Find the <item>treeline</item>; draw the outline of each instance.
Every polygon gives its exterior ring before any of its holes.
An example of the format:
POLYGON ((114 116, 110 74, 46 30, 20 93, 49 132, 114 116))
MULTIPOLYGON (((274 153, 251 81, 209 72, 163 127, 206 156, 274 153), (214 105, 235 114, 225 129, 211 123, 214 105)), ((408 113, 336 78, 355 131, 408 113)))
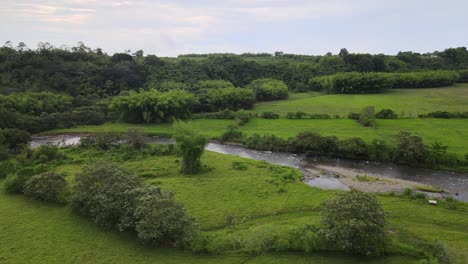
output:
POLYGON ((310 85, 311 89, 325 92, 331 94, 353 94, 374 93, 378 93, 387 89, 398 88, 428 88, 449 86, 462 81, 459 73, 455 71, 426 71, 424 72, 396 73, 377 73, 373 72, 365 73, 354 72, 346 73, 340 73, 328 76, 317 77, 310 80, 310 85))
POLYGON ((160 58, 154 55, 145 55, 141 50, 132 54, 122 53, 108 55, 100 49, 93 50, 82 43, 69 49, 57 48, 47 43, 40 43, 37 49, 31 50, 22 42, 16 47, 11 43, 6 43, 0 50, 0 94, 29 91, 50 91, 68 94, 83 100, 106 97, 116 95, 123 91, 158 87, 167 81, 180 82, 190 86, 204 80, 223 80, 231 82, 235 87, 244 87, 256 79, 271 78, 283 81, 291 90, 310 90, 309 80, 315 77, 335 74, 341 72, 404 72, 438 70, 459 70, 468 68, 468 50, 464 47, 447 49, 443 51, 424 54, 409 52, 401 52, 394 56, 387 55, 353 54, 343 48, 337 56, 329 53, 324 56, 313 56, 286 54, 279 52, 272 54, 250 54, 236 55, 230 54, 192 55, 180 56, 176 58, 160 58))
POLYGON ((421 137, 405 132, 401 132, 395 136, 393 143, 379 139, 375 139, 369 143, 360 138, 355 137, 344 139, 339 139, 335 136, 324 136, 314 133, 305 132, 298 134, 295 138, 284 139, 274 135, 264 135, 254 134, 247 137, 235 127, 231 127, 219 138, 223 141, 239 142, 244 144, 249 148, 259 150, 286 152, 301 154, 313 157, 329 157, 346 158, 360 160, 369 160, 381 162, 388 162, 426 167, 430 168, 459 167, 468 166, 468 154, 462 159, 454 154, 447 152, 448 147, 438 142, 426 145, 421 137))

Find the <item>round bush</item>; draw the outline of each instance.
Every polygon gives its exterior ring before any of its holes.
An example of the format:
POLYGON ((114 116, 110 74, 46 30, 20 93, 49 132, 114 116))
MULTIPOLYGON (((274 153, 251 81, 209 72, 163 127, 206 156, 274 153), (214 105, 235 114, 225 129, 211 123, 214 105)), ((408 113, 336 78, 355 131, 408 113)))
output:
POLYGON ((48 202, 66 203, 66 191, 67 183, 63 175, 53 172, 47 172, 37 175, 33 176, 27 180, 24 186, 24 194, 37 200, 40 200, 48 202))

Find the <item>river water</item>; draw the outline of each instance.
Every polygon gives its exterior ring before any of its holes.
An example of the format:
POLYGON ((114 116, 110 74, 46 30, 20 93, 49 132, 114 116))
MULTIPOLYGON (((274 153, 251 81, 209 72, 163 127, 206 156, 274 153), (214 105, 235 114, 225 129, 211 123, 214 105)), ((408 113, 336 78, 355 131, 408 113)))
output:
MULTIPOLYGON (((207 150, 224 154, 234 155, 256 160, 264 160, 271 163, 281 165, 292 167, 298 169, 306 175, 310 169, 315 168, 320 165, 332 166, 337 168, 356 169, 368 174, 376 174, 384 177, 408 180, 425 184, 439 187, 450 193, 454 198, 464 201, 468 201, 468 173, 459 173, 433 170, 402 165, 342 159, 315 159, 307 158, 303 156, 289 153, 282 153, 267 151, 260 151, 248 149, 242 146, 223 144, 215 142, 210 142, 206 147, 207 150)), ((31 143, 31 147, 36 147, 43 144, 54 144, 62 146, 73 145, 78 144, 82 135, 78 134, 67 134, 59 135, 58 134, 43 136, 34 136, 31 143)), ((325 189, 340 189, 345 190, 349 189, 330 173, 307 181, 308 184, 314 186, 325 189)), ((153 137, 147 137, 146 142, 152 144, 169 144, 174 143, 173 139, 153 137)))

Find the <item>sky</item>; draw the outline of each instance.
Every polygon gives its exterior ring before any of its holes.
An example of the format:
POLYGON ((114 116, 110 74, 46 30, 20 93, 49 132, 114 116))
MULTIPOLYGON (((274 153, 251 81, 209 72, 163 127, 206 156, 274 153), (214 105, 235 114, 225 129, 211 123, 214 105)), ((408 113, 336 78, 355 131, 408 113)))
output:
POLYGON ((468 0, 320 0, 200 0, 196 1, 180 0, 127 0, 73 0, 63 1, 41 0, 0 0, 0 45, 10 40, 15 47, 19 42, 25 42, 29 48, 36 48, 39 42, 48 42, 55 46, 76 46, 79 41, 94 49, 101 48, 108 53, 143 50, 147 54, 155 54, 159 56, 174 56, 191 53, 253 53, 282 51, 286 53, 322 55, 328 52, 335 54, 343 47, 354 53, 395 54, 399 51, 431 52, 451 47, 468 46, 468 0))

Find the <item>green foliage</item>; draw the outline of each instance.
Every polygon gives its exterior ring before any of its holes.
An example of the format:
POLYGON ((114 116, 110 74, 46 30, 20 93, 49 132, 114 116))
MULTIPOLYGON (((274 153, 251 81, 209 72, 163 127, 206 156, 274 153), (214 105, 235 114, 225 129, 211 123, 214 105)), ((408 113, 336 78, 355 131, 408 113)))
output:
POLYGON ((351 254, 364 255, 383 255, 386 251, 386 239, 385 228, 386 224, 385 213, 375 196, 353 189, 352 191, 339 193, 336 198, 328 200, 322 204, 321 211, 321 225, 319 235, 328 242, 331 247, 341 250, 351 254))
POLYGON ((62 203, 66 203, 66 193, 67 183, 64 177, 60 174, 52 172, 47 172, 33 176, 26 181, 24 187, 24 194, 34 199, 49 202, 62 203))
POLYGON ((241 126, 247 124, 250 120, 252 118, 252 114, 246 111, 242 110, 235 112, 235 118, 237 122, 237 124, 241 126))
POLYGON ((186 91, 180 90, 172 90, 165 92, 160 92, 156 90, 142 90, 139 92, 130 91, 128 95, 120 96, 114 98, 110 106, 111 110, 120 112, 125 120, 129 122, 146 122, 144 123, 170 121, 174 118, 186 118, 190 116, 192 110, 198 102, 194 95, 186 91))
POLYGON ((320 90, 330 94, 347 94, 370 93, 378 93, 391 88, 421 88, 442 87, 452 85, 459 80, 460 77, 456 71, 427 71, 425 72, 397 73, 382 73, 370 72, 360 73, 356 72, 340 73, 328 76, 317 77, 310 80, 310 84, 316 90, 320 90))
POLYGON ((3 160, 5 161, 0 161, 0 179, 2 179, 15 172, 16 168, 16 163, 12 160, 3 160))
POLYGON ((359 115, 359 123, 367 127, 374 127, 376 126, 375 119, 375 110, 374 106, 367 106, 362 109, 359 115))
POLYGON ((278 114, 274 112, 263 112, 262 114, 262 118, 269 119, 278 119, 280 117, 279 114, 278 114))
POLYGON ((240 170, 244 171, 248 169, 247 163, 246 165, 245 163, 238 161, 233 161, 232 164, 232 169, 236 170, 240 170))
POLYGON ((204 147, 208 142, 207 138, 201 134, 188 124, 181 122, 175 122, 174 125, 174 138, 176 141, 176 147, 181 155, 183 160, 182 165, 181 171, 185 174, 193 174, 199 172, 201 169, 201 165, 200 158, 204 151, 204 147))
POLYGON ((82 172, 76 175, 74 183, 72 187, 71 203, 73 208, 81 213, 90 217, 99 225, 107 227, 118 227, 123 230, 127 227, 128 219, 133 217, 134 199, 135 194, 134 189, 141 187, 143 183, 137 176, 121 168, 115 164, 107 162, 101 162, 94 165, 85 166, 82 172))
POLYGON ((402 163, 416 164, 421 163, 425 160, 427 153, 426 149, 421 137, 412 135, 407 132, 400 132, 397 136, 397 153, 398 161, 402 163))
POLYGON ((256 100, 261 101, 279 100, 288 98, 288 86, 282 81, 268 78, 256 79, 247 86, 252 89, 256 100))
POLYGON ((162 193, 158 187, 147 187, 138 198, 134 214, 135 220, 135 227, 139 240, 146 244, 157 245, 170 245, 175 246, 190 238, 194 230, 193 219, 186 214, 184 207, 175 201, 174 196, 170 193, 162 193))
POLYGON ((398 118, 398 116, 393 110, 389 109, 381 109, 375 116, 376 118, 383 119, 394 119, 398 118))
POLYGON ((468 112, 456 112, 438 111, 434 111, 436 112, 431 112, 426 114, 422 114, 418 115, 418 117, 423 118, 468 118, 468 112))
POLYGON ((66 158, 66 155, 60 151, 58 147, 54 145, 44 144, 33 150, 32 154, 31 159, 40 163, 46 163, 52 161, 60 161, 66 158))
POLYGON ((100 133, 96 135, 90 136, 85 136, 80 138, 80 146, 84 148, 92 148, 90 147, 96 148, 102 150, 108 150, 110 147, 115 146, 123 139, 122 134, 121 134, 117 132, 103 132, 105 133, 100 133))
POLYGON ((146 146, 143 130, 139 128, 129 128, 127 131, 126 135, 124 136, 126 143, 130 144, 136 149, 140 149, 146 146))
POLYGON ((48 169, 44 166, 38 165, 40 166, 35 166, 23 167, 19 169, 13 174, 13 173, 9 174, 5 180, 4 187, 5 185, 5 191, 8 193, 23 193, 26 182, 33 176, 44 172, 48 169))
POLYGON ((229 141, 230 142, 238 142, 243 140, 244 134, 239 130, 239 126, 236 124, 230 124, 227 129, 221 136, 220 140, 223 142, 229 141))
POLYGON ((235 111, 242 109, 252 109, 255 99, 252 90, 247 88, 238 88, 234 87, 231 83, 223 81, 204 81, 199 83, 196 93, 200 101, 200 110, 207 112, 213 112, 218 111, 223 109, 227 109, 235 111))
POLYGON ((19 153, 31 140, 31 135, 27 132, 17 129, 4 129, 0 131, 3 135, 4 141, 5 146, 12 152, 15 153, 19 153))

